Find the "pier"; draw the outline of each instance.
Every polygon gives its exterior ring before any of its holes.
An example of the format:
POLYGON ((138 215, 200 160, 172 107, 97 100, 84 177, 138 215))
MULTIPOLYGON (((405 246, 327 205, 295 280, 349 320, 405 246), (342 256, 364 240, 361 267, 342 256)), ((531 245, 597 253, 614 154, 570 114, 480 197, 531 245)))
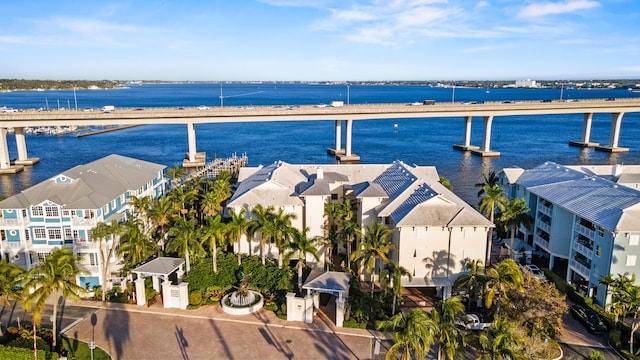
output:
POLYGON ((491 148, 491 138, 493 119, 498 116, 503 117, 524 115, 584 114, 582 139, 571 141, 569 145, 595 147, 597 151, 624 152, 629 149, 618 145, 623 114, 640 112, 640 99, 604 99, 566 102, 560 101, 542 102, 538 101, 492 102, 477 104, 446 103, 412 104, 350 104, 336 107, 307 105, 301 106, 214 107, 203 110, 170 108, 147 108, 143 111, 120 109, 107 113, 64 110, 48 112, 28 111, 0 114, 0 172, 18 172, 20 166, 35 164, 38 160, 28 157, 24 132, 24 127, 43 126, 131 126, 149 124, 182 124, 187 126, 187 152, 183 163, 185 167, 197 168, 206 164, 206 154, 196 150, 196 125, 208 123, 293 121, 335 121, 335 147, 326 150, 340 162, 357 162, 361 158, 353 152, 352 137, 356 120, 443 118, 464 118, 462 143, 453 145, 456 149, 484 157, 499 156, 499 152, 491 148), (597 113, 607 113, 612 115, 609 143, 605 145, 590 142, 592 117, 597 113), (474 117, 481 117, 484 122, 483 138, 481 146, 471 144, 471 124, 474 117), (15 128, 18 159, 10 162, 6 135, 9 128, 15 128), (345 144, 342 147, 343 123, 345 144))

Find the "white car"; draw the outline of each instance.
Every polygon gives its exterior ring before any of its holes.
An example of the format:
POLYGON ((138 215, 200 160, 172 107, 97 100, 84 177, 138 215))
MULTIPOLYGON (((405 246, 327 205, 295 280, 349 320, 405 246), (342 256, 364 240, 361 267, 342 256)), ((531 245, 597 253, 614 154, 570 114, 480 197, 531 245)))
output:
POLYGON ((200 106, 198 106, 197 109, 200 110, 208 110, 209 108, 208 106, 202 105, 200 106))
POLYGON ((524 268, 531 273, 537 278, 541 280, 546 280, 546 277, 544 273, 538 266, 532 264, 524 266, 526 267, 524 268))

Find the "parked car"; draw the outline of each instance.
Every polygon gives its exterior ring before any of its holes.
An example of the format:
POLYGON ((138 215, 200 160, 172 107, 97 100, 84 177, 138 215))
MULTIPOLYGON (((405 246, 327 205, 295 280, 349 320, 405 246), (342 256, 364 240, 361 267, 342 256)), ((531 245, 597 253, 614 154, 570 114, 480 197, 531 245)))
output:
POLYGON ((525 270, 529 271, 531 273, 537 278, 541 280, 546 280, 546 277, 544 273, 538 266, 531 264, 525 266, 525 270))
POLYGON ((464 315, 463 319, 455 322, 457 326, 465 328, 469 330, 484 330, 492 326, 494 324, 491 322, 487 322, 478 314, 473 313, 469 313, 464 315))
POLYGON ((594 333, 605 333, 608 329, 601 317, 593 310, 581 305, 575 304, 570 307, 570 313, 573 318, 578 320, 586 327, 589 332, 594 333))

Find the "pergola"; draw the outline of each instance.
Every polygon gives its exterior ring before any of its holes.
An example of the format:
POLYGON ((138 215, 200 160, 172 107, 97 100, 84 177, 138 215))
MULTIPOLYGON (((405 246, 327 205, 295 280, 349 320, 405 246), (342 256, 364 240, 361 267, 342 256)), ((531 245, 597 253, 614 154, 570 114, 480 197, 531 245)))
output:
MULTIPOLYGON (((176 272, 179 280, 184 273, 183 268, 185 262, 182 258, 163 257, 159 257, 139 266, 131 271, 137 275, 136 286, 136 292, 139 293, 144 294, 144 278, 151 276, 153 287, 157 292, 161 292, 160 283, 160 278, 167 282, 170 275, 176 272), (137 291, 142 290, 142 293, 137 291)), ((146 299, 138 297, 138 305, 143 305, 146 303, 146 299)))
POLYGON ((344 306, 349 294, 349 283, 352 275, 341 272, 328 271, 314 278, 309 280, 301 287, 307 291, 307 294, 312 296, 314 305, 317 309, 319 306, 319 293, 327 293, 336 296, 336 326, 341 327, 343 326, 344 314, 344 306))

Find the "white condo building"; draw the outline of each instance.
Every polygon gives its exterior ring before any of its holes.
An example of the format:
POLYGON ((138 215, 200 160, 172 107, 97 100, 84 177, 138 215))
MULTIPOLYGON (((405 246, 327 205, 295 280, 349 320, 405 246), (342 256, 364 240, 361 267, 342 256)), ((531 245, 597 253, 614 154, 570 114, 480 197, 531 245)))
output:
MULTIPOLYGON (((385 224, 393 229, 392 241, 399 247, 391 252, 391 260, 404 267, 413 275, 413 280, 403 279, 403 286, 442 288, 446 297, 453 282, 463 271, 465 261, 479 259, 485 261, 488 231, 493 225, 483 216, 440 183, 435 166, 410 166, 399 161, 388 164, 295 165, 280 161, 267 166, 241 169, 238 189, 226 205, 237 213, 244 207, 247 211, 247 217, 251 217, 251 210, 260 203, 263 207, 271 206, 296 215, 293 225, 298 229, 309 228, 308 238, 323 236, 324 207, 327 202, 340 202, 346 197, 350 198, 355 210, 355 218, 362 228, 376 222, 385 224)), ((253 239, 250 245, 244 237, 239 244, 241 253, 259 254, 259 239, 253 239)), ((277 256, 277 250, 272 247, 271 257, 277 256)), ((324 254, 324 249, 320 248, 319 254, 324 254)), ((310 265, 314 259, 309 258, 310 265)))
MULTIPOLYGON (((499 174, 501 185, 509 198, 524 198, 535 220, 531 229, 520 228, 520 236, 536 248, 537 253, 548 259, 548 267, 571 283, 576 284, 586 294, 593 297, 600 305, 608 304, 607 289, 598 283, 601 278, 609 274, 640 274, 640 191, 636 190, 640 181, 640 168, 636 166, 609 165, 599 166, 565 166, 547 162, 533 169, 505 168, 499 174)), ((640 285, 640 278, 636 278, 636 285, 640 285)))
MULTIPOLYGON (((156 198, 164 194, 165 184, 163 173, 165 166, 118 155, 110 155, 93 162, 77 166, 29 188, 0 202, 0 258, 13 262, 28 270, 55 249, 63 247, 69 248, 82 259, 81 266, 88 273, 78 278, 78 284, 90 290, 94 287, 103 285, 100 278, 101 265, 98 246, 91 236, 91 231, 100 222, 109 223, 125 219, 130 209, 129 201, 131 196, 156 198)), ((102 243, 106 247, 111 246, 112 239, 102 243)), ((115 266, 117 261, 115 256, 108 260, 115 266)))

